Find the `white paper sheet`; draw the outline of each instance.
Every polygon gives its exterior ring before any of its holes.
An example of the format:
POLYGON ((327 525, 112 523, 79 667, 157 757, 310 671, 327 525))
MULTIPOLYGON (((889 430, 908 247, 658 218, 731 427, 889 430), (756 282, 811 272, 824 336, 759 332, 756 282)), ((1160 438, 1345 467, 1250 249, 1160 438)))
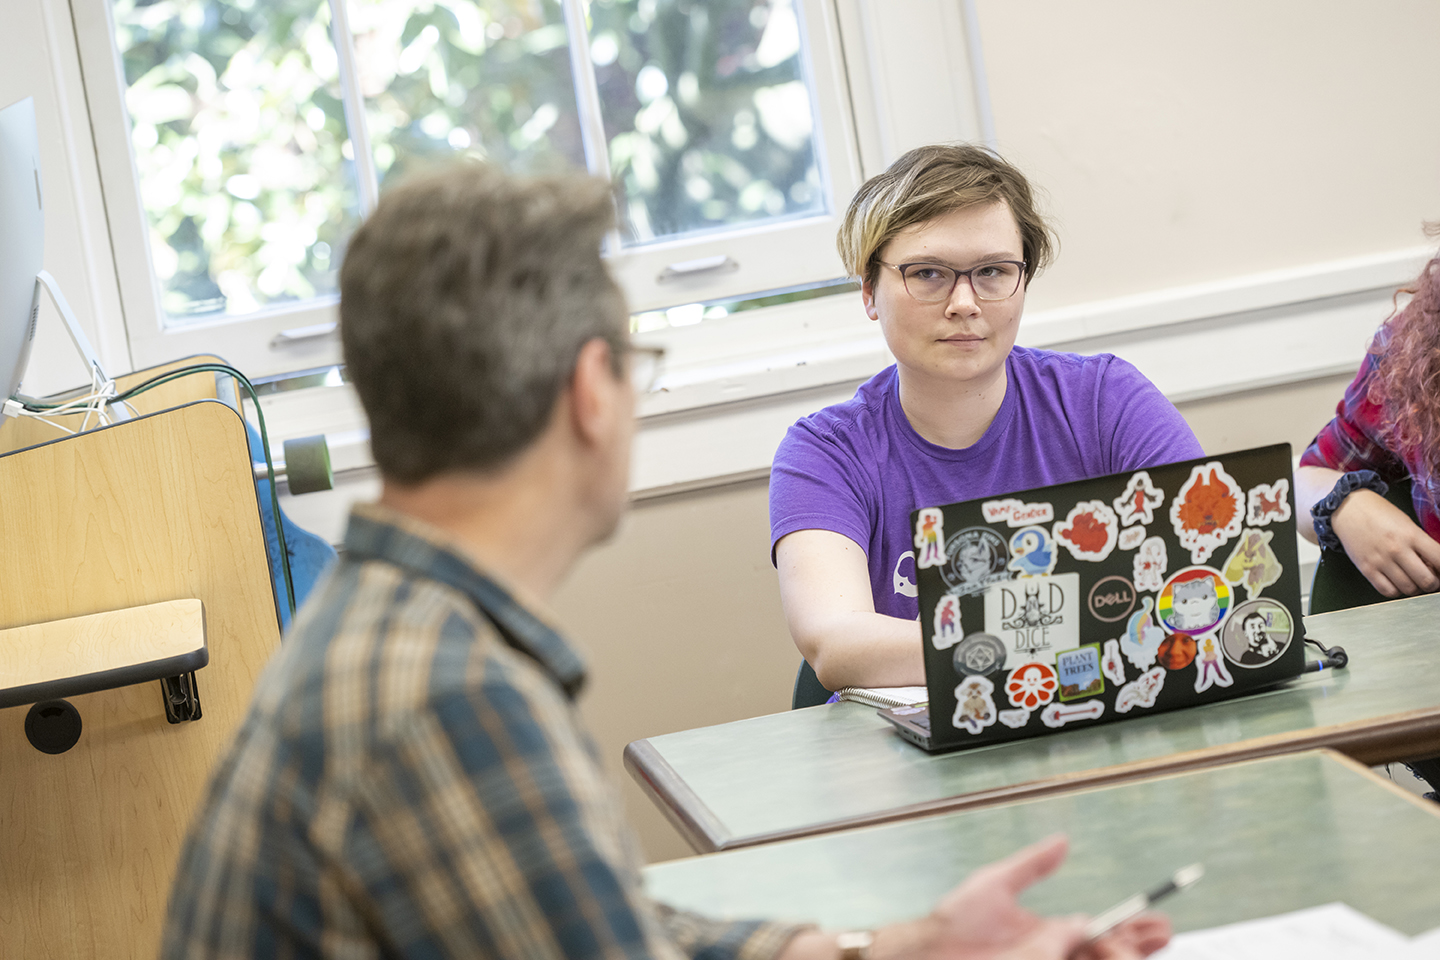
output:
POLYGON ((1423 960, 1440 957, 1440 929, 1414 940, 1340 902, 1286 914, 1177 935, 1166 949, 1153 955, 1152 960, 1423 960))

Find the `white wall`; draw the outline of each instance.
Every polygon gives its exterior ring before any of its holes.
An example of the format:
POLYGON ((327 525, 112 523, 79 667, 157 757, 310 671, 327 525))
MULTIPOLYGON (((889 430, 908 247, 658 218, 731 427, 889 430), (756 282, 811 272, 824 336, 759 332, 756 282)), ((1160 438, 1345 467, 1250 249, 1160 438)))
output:
POLYGON ((1431 0, 1383 0, 1362 4, 1337 0, 1211 0, 1160 4, 1147 0, 978 0, 984 55, 1000 149, 1045 189, 1062 238, 1061 257, 1031 293, 1031 311, 1422 245, 1422 221, 1440 219, 1440 5, 1431 0))

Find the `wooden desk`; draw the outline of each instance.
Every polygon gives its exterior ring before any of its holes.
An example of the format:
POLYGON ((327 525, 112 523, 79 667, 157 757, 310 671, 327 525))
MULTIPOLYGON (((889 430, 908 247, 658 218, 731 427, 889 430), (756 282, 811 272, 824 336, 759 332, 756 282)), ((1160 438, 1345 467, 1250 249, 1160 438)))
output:
POLYGON ((126 960, 157 956, 167 895, 182 839, 213 765, 244 715, 258 675, 280 640, 279 621, 244 425, 234 409, 210 399, 0 456, 0 539, 14 565, 0 595, 0 631, 180 599, 203 603, 209 664, 197 674, 203 717, 190 723, 168 724, 160 684, 155 681, 67 697, 83 718, 83 732, 72 750, 53 756, 32 748, 25 731, 26 705, 0 710, 0 958, 126 960))
POLYGON ((920 915, 975 868, 1059 830, 1071 836, 1071 853, 1057 874, 1028 891, 1021 901, 1041 913, 1098 912, 1136 891, 1151 888, 1179 866, 1201 861, 1207 873, 1197 885, 1163 904, 1177 931, 1200 929, 1340 900, 1411 936, 1440 925, 1440 806, 1420 800, 1336 753, 1314 751, 1062 794, 1016 803, 655 865, 644 870, 649 893, 667 903, 727 917, 776 917, 812 921, 834 929, 864 928, 920 915))
POLYGON ((1434 651, 1440 628, 1440 594, 1305 618, 1310 637, 1347 648, 1351 664, 1346 670, 1307 674, 1279 688, 1231 701, 940 755, 928 755, 901 739, 870 707, 852 703, 832 704, 636 741, 626 748, 625 765, 697 851, 709 852, 1046 794, 1059 790, 1320 747, 1332 747, 1368 765, 1440 753, 1440 658, 1434 651))

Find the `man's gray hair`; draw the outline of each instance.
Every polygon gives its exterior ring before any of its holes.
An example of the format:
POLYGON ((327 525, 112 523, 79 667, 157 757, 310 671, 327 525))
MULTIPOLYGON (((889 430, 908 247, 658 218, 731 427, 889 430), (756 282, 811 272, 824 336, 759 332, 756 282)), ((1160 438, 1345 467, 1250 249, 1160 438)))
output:
POLYGON ((624 296, 600 259, 601 239, 614 220, 610 188, 603 180, 574 176, 518 180, 482 163, 465 162, 409 180, 387 191, 366 223, 354 234, 341 271, 341 332, 346 366, 370 421, 372 451, 383 477, 411 485, 447 471, 492 471, 520 453, 543 432, 585 343, 598 337, 609 343, 615 375, 622 376, 628 341, 628 314, 624 296))

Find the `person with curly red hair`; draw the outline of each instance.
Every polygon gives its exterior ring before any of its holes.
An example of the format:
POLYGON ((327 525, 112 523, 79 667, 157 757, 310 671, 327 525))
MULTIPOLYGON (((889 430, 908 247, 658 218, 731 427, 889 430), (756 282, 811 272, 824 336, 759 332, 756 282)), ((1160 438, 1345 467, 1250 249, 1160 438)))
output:
POLYGON ((1337 414, 1304 452, 1295 476, 1300 534, 1326 548, 1342 550, 1379 593, 1388 598, 1440 590, 1440 403, 1440 258, 1439 254, 1428 262, 1414 284, 1399 291, 1411 297, 1378 331, 1357 374, 1337 408, 1337 414), (1385 498, 1389 485, 1409 478, 1415 519, 1385 498))

